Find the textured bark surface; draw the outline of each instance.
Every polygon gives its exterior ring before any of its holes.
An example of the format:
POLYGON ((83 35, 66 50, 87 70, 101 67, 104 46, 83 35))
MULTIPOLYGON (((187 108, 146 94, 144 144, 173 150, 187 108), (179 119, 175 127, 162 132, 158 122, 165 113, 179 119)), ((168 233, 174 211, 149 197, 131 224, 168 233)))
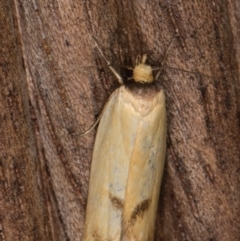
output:
MULTIPOLYGON (((165 172, 159 205, 159 210, 156 226, 155 241, 191 240, 240 241, 240 177, 240 152, 239 67, 240 63, 239 16, 240 7, 237 1, 174 1, 161 0, 144 1, 140 0, 80 1, 15 1, 15 6, 1 0, 0 16, 5 19, 3 26, 1 50, 1 140, 0 144, 1 192, 0 240, 81 240, 83 228, 88 188, 89 174, 95 131, 83 137, 77 135, 90 127, 102 109, 108 97, 117 86, 117 82, 107 67, 97 68, 97 64, 103 66, 104 62, 95 47, 92 36, 96 38, 108 59, 115 65, 132 65, 137 55, 145 53, 149 54, 149 63, 155 66, 159 65, 172 37, 177 36, 168 56, 166 66, 197 72, 193 73, 170 69, 165 69, 160 78, 167 97, 168 123, 168 145, 165 172), (21 57, 23 57, 26 71, 26 79, 22 71, 21 57), (18 43, 22 45, 22 54, 17 47, 18 43), (13 19, 16 14, 17 23, 13 19)), ((121 73, 126 77, 129 73, 121 69, 121 73)))
POLYGON ((44 217, 45 209, 42 202, 39 179, 41 178, 38 168, 36 146, 30 122, 29 99, 28 91, 25 73, 23 66, 22 55, 19 35, 18 34, 14 3, 13 1, 0 1, 0 44, 0 140, 0 241, 35 240, 47 240, 43 227, 45 223, 44 217))

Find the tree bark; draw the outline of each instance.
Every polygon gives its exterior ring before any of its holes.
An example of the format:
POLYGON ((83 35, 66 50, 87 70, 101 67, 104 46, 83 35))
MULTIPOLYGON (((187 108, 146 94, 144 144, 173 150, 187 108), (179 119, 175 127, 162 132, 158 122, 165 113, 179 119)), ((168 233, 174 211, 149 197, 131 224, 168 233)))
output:
POLYGON ((20 41, 20 37, 17 30, 17 24, 14 3, 13 1, 0 1, 0 21, 1 25, 0 42, 0 133, 0 240, 3 241, 23 240, 27 241, 32 240, 47 240, 46 235, 43 229, 45 223, 44 214, 45 207, 43 206, 42 197, 39 168, 37 161, 37 150, 30 117, 29 100, 28 91, 22 56, 20 41))
MULTIPOLYGON (((199 240, 236 241, 240 240, 240 195, 239 191, 240 153, 239 75, 240 52, 239 43, 239 15, 240 7, 236 0, 222 1, 179 1, 175 0, 91 1, 26 1, 15 1, 15 5, 1 1, 1 18, 5 18, 5 45, 1 45, 2 49, 12 49, 7 53, 3 52, 4 59, 1 63, 11 63, 7 73, 14 73, 14 78, 4 72, 4 64, 1 64, 1 77, 6 78, 1 84, 2 121, 1 134, 1 196, 0 200, 2 240, 82 240, 84 219, 87 198, 90 164, 96 129, 84 137, 78 135, 86 130, 93 124, 113 90, 117 88, 117 82, 107 67, 96 67, 106 65, 95 46, 93 39, 95 37, 107 58, 117 66, 134 64, 137 55, 147 53, 150 65, 159 66, 172 37, 176 38, 169 52, 165 66, 176 69, 165 68, 160 79, 167 98, 168 122, 167 157, 156 225, 155 240, 177 241, 186 240, 199 240), (24 60, 25 76, 21 66, 21 56, 24 60), (15 46, 21 42, 22 52, 15 46), (18 23, 19 36, 16 28, 18 23), (17 25, 14 19, 16 13, 17 25)), ((116 67, 124 77, 130 76, 126 70, 116 67)))

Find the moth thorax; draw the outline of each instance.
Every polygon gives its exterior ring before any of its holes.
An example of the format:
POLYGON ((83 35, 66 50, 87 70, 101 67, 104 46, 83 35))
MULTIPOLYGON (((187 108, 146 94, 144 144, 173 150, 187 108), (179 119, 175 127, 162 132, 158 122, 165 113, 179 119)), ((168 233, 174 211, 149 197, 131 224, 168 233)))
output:
POLYGON ((154 80, 153 73, 151 66, 147 65, 143 63, 138 64, 134 69, 133 72, 133 79, 137 82, 146 83, 150 83, 154 80))

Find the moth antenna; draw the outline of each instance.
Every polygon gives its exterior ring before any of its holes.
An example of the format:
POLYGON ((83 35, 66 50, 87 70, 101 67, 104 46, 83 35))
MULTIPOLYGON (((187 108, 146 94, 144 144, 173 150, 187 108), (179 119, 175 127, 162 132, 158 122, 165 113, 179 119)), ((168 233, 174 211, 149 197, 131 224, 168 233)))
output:
MULTIPOLYGON (((166 66, 163 68, 175 70, 178 71, 180 71, 192 74, 198 75, 212 79, 215 79, 219 76, 211 76, 201 72, 191 71, 183 69, 172 67, 166 66)), ((240 86, 238 85, 234 85, 236 84, 225 82, 227 81, 220 80, 220 82, 230 86, 234 86, 235 88, 240 89, 240 86)))
POLYGON ((130 66, 122 66, 125 68, 129 70, 133 70, 134 68, 130 66))
POLYGON ((54 75, 55 74, 60 74, 67 73, 71 71, 74 71, 80 69, 85 69, 98 68, 98 66, 94 65, 90 65, 92 66, 78 67, 73 68, 69 67, 57 70, 51 71, 51 73, 47 73, 41 77, 44 79, 47 79, 45 78, 50 77, 54 75))
POLYGON ((124 83, 122 78, 120 74, 115 70, 111 64, 111 62, 107 60, 101 49, 98 44, 94 37, 93 38, 93 39, 98 50, 107 64, 109 68, 116 77, 117 78, 120 85, 123 85, 124 83))
POLYGON ((175 36, 173 37, 172 38, 167 49, 163 59, 161 62, 161 64, 160 68, 155 77, 155 80, 157 80, 161 73, 164 65, 166 61, 167 57, 168 54, 171 46, 175 39, 175 36))

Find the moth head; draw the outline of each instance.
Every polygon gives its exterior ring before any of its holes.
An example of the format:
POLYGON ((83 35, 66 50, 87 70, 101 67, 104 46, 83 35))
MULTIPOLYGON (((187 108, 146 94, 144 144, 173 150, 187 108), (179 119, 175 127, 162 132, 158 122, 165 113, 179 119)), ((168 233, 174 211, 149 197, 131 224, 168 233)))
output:
POLYGON ((135 68, 133 70, 133 76, 132 78, 137 82, 146 83, 150 83, 154 80, 152 67, 146 64, 145 64, 147 57, 146 53, 145 55, 141 56, 143 57, 139 56, 137 57, 136 62, 135 68))

